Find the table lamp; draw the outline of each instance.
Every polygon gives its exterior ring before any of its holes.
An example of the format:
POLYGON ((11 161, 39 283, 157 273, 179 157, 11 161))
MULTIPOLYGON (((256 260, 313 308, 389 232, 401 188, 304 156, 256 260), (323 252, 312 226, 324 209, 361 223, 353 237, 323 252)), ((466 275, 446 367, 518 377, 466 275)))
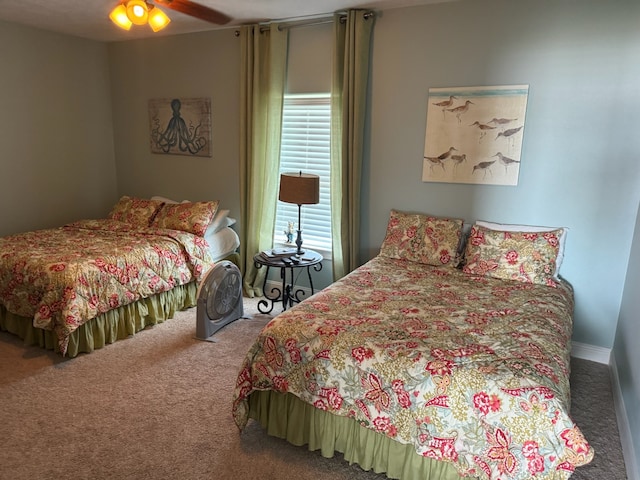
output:
POLYGON ((300 256, 305 252, 302 250, 301 209, 302 204, 315 204, 319 203, 319 176, 312 174, 306 174, 301 171, 298 173, 282 173, 280 179, 279 200, 284 202, 298 205, 298 213, 297 236, 296 240, 297 250, 296 255, 300 256))

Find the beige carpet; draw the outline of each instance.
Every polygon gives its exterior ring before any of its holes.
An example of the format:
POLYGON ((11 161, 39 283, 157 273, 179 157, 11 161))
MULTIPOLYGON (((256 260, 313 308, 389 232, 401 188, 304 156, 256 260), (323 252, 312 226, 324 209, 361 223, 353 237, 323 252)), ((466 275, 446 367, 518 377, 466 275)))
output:
MULTIPOLYGON (((0 480, 67 479, 231 479, 362 480, 387 478, 347 463, 339 454, 331 459, 268 436, 253 421, 241 435, 233 423, 230 413, 231 397, 238 368, 255 335, 271 317, 256 313, 255 300, 245 299, 245 310, 254 318, 237 320, 216 334, 216 344, 195 339, 195 309, 179 313, 171 320, 90 354, 69 360, 35 347, 25 347, 18 338, 0 332, 0 480)), ((592 464, 577 471, 573 479, 623 480, 625 475, 606 366, 584 361, 572 363, 573 415, 596 450, 596 458, 592 464)))

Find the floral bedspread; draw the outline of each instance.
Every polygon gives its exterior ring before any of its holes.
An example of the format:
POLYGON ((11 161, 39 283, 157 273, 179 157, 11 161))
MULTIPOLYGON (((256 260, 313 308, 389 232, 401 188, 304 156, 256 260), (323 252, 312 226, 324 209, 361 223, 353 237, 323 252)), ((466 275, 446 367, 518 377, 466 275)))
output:
POLYGON ((34 327, 55 331, 61 353, 65 355, 70 334, 85 322, 107 311, 196 280, 200 279, 212 264, 205 239, 192 234, 175 230, 139 227, 115 220, 102 219, 79 221, 59 228, 35 231, 0 238, 0 302, 9 312, 33 319, 34 327))
POLYGON ((319 409, 357 420, 360 424, 405 444, 412 444, 419 455, 453 463, 461 475, 489 479, 567 479, 577 466, 591 462, 593 451, 569 415, 570 399, 569 383, 570 339, 572 330, 573 292, 567 283, 552 287, 469 275, 455 269, 432 267, 413 262, 377 257, 339 281, 277 317, 267 324, 249 351, 238 376, 233 402, 233 418, 241 430, 248 420, 248 396, 255 390, 272 390, 291 393, 319 409))

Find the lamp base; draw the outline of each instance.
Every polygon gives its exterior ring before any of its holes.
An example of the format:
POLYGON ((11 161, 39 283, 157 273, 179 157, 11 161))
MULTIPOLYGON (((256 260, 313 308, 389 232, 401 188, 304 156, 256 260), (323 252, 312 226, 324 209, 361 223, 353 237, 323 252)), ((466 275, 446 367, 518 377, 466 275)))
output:
POLYGON ((301 247, 303 242, 302 241, 302 237, 300 228, 299 230, 298 228, 297 233, 296 243, 297 247, 296 256, 300 256, 304 254, 305 252, 301 247))

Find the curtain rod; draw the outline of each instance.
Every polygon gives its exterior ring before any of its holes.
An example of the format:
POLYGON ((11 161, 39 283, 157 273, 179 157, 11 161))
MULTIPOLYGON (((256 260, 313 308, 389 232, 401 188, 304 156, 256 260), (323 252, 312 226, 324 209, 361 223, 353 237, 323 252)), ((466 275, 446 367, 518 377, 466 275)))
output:
MULTIPOLYGON (((333 22, 333 16, 324 16, 326 17, 321 17, 306 19, 287 21, 280 23, 278 27, 281 30, 287 28, 313 26, 331 23, 333 22)), ((269 22, 260 24, 260 33, 267 31, 272 23, 279 23, 276 21, 271 21, 269 22)), ((371 11, 365 11, 362 17, 366 20, 375 16, 375 12, 371 11)), ((343 23, 346 21, 346 13, 340 13, 340 22, 343 23)), ((235 35, 237 38, 240 34, 240 30, 235 30, 235 35)))

